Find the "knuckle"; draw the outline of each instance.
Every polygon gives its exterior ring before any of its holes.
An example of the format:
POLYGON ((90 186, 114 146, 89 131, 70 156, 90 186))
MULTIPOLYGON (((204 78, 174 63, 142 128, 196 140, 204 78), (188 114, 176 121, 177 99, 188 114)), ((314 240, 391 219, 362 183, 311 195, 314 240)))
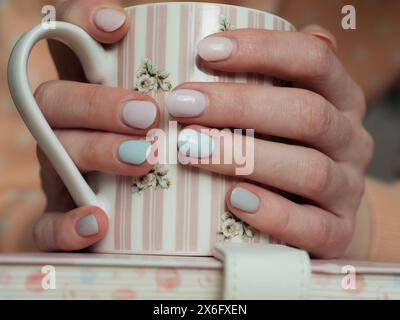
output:
POLYGON ((348 193, 351 198, 355 200, 355 202, 359 203, 363 194, 364 194, 365 188, 365 183, 364 178, 361 174, 357 174, 357 175, 348 176, 348 193))
POLYGON ((275 224, 271 226, 271 230, 273 230, 273 235, 278 238, 285 236, 288 232, 287 231, 289 228, 290 220, 290 216, 289 212, 292 212, 293 208, 288 207, 287 210, 284 210, 275 224))
POLYGON ((86 119, 91 120, 91 119, 95 119, 98 117, 99 111, 99 102, 101 101, 102 93, 102 87, 97 85, 88 85, 84 92, 86 103, 87 108, 86 109, 86 119))
POLYGON ((300 111, 302 116, 302 121, 304 124, 303 129, 303 133, 306 137, 317 138, 325 134, 329 129, 331 125, 332 120, 332 116, 329 108, 326 101, 323 98, 316 94, 307 94, 303 101, 304 106, 301 106, 302 111, 300 111))
POLYGON ((45 101, 48 99, 49 95, 49 88, 53 81, 46 81, 48 82, 41 83, 36 89, 34 93, 34 97, 38 104, 41 109, 43 109, 45 105, 45 101))
POLYGON ((305 182, 306 190, 311 194, 317 194, 326 192, 328 188, 331 179, 332 173, 332 165, 331 160, 327 157, 322 155, 318 155, 311 158, 306 165, 306 169, 305 182))
POLYGON ((90 171, 93 170, 97 169, 97 163, 99 158, 98 151, 99 146, 105 145, 105 141, 101 139, 99 134, 95 134, 90 134, 84 144, 84 146, 82 152, 80 152, 80 159, 78 160, 80 163, 79 165, 81 169, 90 171))
POLYGON ((316 228, 315 232, 313 236, 311 248, 314 251, 321 250, 327 247, 329 243, 331 230, 331 226, 328 220, 329 219, 327 219, 322 218, 317 220, 316 224, 316 228))
POLYGON ((34 241, 39 249, 42 251, 47 251, 52 249, 50 242, 52 237, 55 233, 54 231, 54 227, 50 218, 48 215, 42 215, 36 223, 34 224, 33 229, 33 237, 34 241))
POLYGON ((310 77, 318 79, 326 76, 329 72, 331 68, 333 60, 333 56, 332 51, 329 45, 323 41, 316 39, 315 37, 309 36, 310 37, 308 53, 309 53, 308 69, 308 73, 310 77))

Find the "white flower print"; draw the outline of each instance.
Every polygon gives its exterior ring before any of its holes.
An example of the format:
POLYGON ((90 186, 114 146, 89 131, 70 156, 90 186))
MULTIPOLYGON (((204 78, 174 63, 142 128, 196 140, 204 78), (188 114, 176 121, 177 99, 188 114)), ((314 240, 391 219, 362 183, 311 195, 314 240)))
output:
POLYGON ((160 89, 163 91, 170 91, 172 88, 172 82, 168 79, 170 75, 167 71, 163 70, 159 70, 149 59, 144 59, 139 69, 136 73, 136 78, 137 84, 136 82, 135 90, 140 92, 145 93, 155 92, 160 89))
POLYGON ((233 216, 230 212, 224 212, 221 217, 221 225, 220 230, 218 233, 218 237, 220 241, 239 242, 246 238, 253 238, 254 234, 253 231, 249 225, 233 216))
POLYGON ((155 78, 154 78, 147 74, 143 74, 139 79, 138 77, 137 90, 138 91, 143 93, 147 93, 153 91, 157 88, 157 84, 155 78))
POLYGON ((156 188, 167 189, 170 187, 171 183, 167 176, 168 168, 164 166, 159 165, 154 167, 149 173, 145 175, 140 177, 136 177, 132 178, 132 192, 140 194, 145 190, 149 188, 156 188))

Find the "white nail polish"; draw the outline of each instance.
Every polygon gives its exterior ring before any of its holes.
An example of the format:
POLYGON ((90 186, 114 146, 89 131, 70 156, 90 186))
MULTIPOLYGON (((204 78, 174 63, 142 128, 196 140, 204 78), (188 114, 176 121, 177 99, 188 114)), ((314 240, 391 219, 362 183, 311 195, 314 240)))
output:
POLYGON ((179 151, 187 156, 194 158, 205 158, 209 157, 213 154, 215 146, 213 139, 209 136, 205 134, 199 132, 192 129, 185 129, 180 132, 178 139, 178 143, 179 151))
POLYGON ((94 18, 94 22, 96 26, 100 29, 105 32, 113 32, 117 30, 125 23, 126 19, 126 15, 122 12, 118 10, 110 8, 102 8, 104 9, 100 9, 95 13, 94 18))
POLYGON ((99 231, 99 229, 96 217, 92 214, 82 218, 76 223, 76 230, 79 235, 83 237, 91 236, 97 234, 99 231))
POLYGON ((231 205, 235 208, 244 211, 251 213, 252 213, 256 212, 259 208, 260 202, 259 198, 254 194, 246 189, 238 187, 236 187, 232 192, 230 198, 231 205))
POLYGON ((174 91, 168 95, 165 100, 165 105, 168 111, 172 116, 177 117, 197 117, 201 115, 207 107, 208 103, 207 97, 201 92, 193 90, 183 89, 179 89, 174 91))

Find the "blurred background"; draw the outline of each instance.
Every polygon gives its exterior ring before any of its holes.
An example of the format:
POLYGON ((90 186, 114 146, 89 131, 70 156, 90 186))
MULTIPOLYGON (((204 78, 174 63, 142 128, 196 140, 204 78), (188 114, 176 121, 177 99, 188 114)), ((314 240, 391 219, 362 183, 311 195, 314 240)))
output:
MULTIPOLYGON (((216 0, 210 2, 228 3, 250 7, 274 13, 290 21, 299 29, 310 24, 319 24, 331 31, 338 38, 338 55, 355 80, 363 87, 368 101, 367 128, 375 138, 376 144, 375 155, 368 171, 369 175, 388 181, 394 181, 400 177, 400 43, 400 20, 398 16, 400 9, 400 1, 396 0, 276 0, 258 0, 226 1, 216 0), (357 30, 345 30, 341 29, 342 7, 349 4, 355 5, 357 15, 357 30)), ((44 5, 55 4, 63 1, 49 0, 0 0, 0 253, 36 250, 32 236, 32 226, 44 208, 45 200, 40 188, 39 167, 36 158, 36 144, 20 118, 10 97, 7 85, 6 72, 8 58, 13 46, 22 33, 41 22, 42 16, 41 10, 44 5)), ((33 90, 42 82, 58 78, 45 42, 41 42, 32 52, 29 67, 30 82, 33 90)), ((154 1, 121 1, 125 6, 154 1)))

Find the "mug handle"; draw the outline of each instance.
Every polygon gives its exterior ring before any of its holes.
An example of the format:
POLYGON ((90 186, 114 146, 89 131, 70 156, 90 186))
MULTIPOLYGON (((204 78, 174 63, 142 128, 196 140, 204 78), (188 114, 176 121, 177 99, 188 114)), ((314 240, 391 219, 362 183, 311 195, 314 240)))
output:
POLYGON ((60 41, 70 47, 80 59, 87 78, 92 83, 103 84, 107 76, 113 72, 111 55, 82 29, 72 24, 57 21, 54 29, 49 29, 41 25, 36 26, 21 37, 16 44, 11 54, 8 66, 8 83, 12 98, 21 116, 42 150, 46 155, 63 181, 77 206, 92 205, 100 207, 98 199, 52 130, 42 113, 30 89, 27 73, 27 67, 28 59, 32 49, 37 42, 43 39, 52 39, 60 41))

